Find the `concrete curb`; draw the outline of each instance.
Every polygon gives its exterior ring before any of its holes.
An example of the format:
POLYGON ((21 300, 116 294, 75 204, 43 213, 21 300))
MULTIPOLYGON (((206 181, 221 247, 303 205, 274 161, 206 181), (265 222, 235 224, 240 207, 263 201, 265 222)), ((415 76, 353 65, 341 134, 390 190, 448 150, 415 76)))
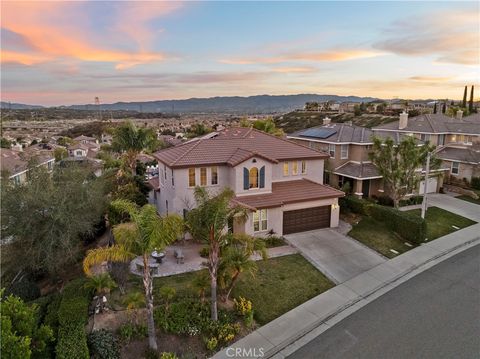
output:
POLYGON ((284 358, 338 322, 402 283, 446 259, 480 243, 480 224, 476 224, 415 248, 403 254, 381 264, 313 298, 288 312, 214 355, 213 359, 238 357, 247 358, 284 358), (235 355, 237 349, 244 350, 240 355, 235 355))

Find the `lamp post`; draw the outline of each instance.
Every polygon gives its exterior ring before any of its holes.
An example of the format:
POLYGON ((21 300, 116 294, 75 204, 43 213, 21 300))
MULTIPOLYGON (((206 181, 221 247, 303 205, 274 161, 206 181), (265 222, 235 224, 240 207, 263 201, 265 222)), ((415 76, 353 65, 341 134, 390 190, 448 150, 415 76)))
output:
POLYGON ((426 214, 427 208, 427 197, 428 183, 430 167, 430 162, 431 152, 428 152, 427 155, 426 167, 424 185, 424 190, 423 197, 421 214, 421 218, 424 219, 426 214))

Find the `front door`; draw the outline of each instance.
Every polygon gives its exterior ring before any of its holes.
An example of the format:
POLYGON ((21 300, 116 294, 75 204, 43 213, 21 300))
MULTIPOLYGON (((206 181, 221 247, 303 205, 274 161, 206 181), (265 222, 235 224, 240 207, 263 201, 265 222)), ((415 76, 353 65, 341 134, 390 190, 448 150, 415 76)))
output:
POLYGON ((370 180, 363 180, 362 183, 362 196, 363 198, 367 198, 369 196, 370 186, 370 180))

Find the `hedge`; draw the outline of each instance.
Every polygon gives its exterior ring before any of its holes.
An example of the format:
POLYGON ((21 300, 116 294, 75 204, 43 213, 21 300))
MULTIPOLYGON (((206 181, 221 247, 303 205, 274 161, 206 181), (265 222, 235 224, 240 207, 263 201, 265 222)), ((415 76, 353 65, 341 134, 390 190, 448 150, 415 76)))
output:
POLYGON ((386 224, 388 228, 397 233, 404 239, 418 244, 423 243, 426 236, 426 221, 420 217, 416 215, 401 211, 397 209, 374 204, 369 207, 368 211, 370 216, 375 219, 386 224))
POLYGON ((371 204, 371 203, 365 200, 358 198, 354 196, 347 196, 345 197, 340 199, 340 206, 349 210, 355 213, 363 214, 364 215, 368 215, 368 208, 371 204))
POLYGON ((58 341, 56 349, 57 358, 62 359, 86 359, 90 358, 87 342, 87 336, 84 328, 88 319, 88 312, 91 296, 91 291, 84 288, 85 279, 77 279, 67 284, 63 290, 62 297, 58 312, 58 321, 59 325, 58 336, 58 341))
POLYGON ((471 180, 471 187, 475 189, 480 190, 480 177, 472 177, 471 180))

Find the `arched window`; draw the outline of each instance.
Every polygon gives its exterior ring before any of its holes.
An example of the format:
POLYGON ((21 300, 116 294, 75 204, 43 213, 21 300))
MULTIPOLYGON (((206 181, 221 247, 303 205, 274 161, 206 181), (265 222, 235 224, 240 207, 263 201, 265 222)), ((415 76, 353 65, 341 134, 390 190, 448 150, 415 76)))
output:
POLYGON ((258 188, 258 170, 256 167, 252 167, 249 172, 249 188, 258 188))

